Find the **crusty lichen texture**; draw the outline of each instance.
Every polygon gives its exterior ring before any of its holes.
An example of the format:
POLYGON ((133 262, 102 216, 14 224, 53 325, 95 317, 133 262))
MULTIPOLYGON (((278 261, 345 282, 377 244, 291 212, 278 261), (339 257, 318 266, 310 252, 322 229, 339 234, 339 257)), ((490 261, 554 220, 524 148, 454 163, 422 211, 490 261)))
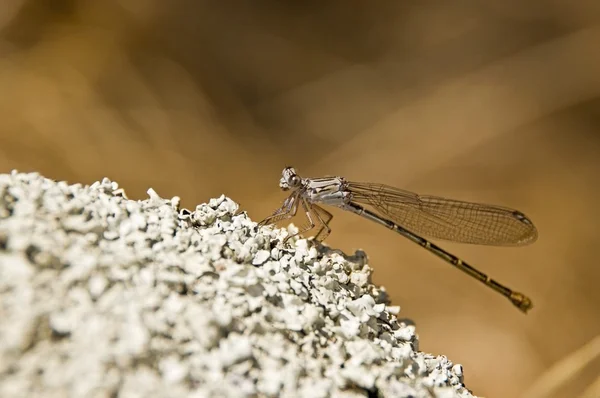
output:
POLYGON ((288 230, 258 227, 233 201, 223 196, 196 207, 195 212, 179 208, 179 198, 162 199, 151 189, 147 200, 129 200, 115 182, 106 179, 88 186, 53 181, 36 174, 0 174, 0 396, 5 397, 331 397, 472 397, 463 384, 461 365, 453 365, 447 358, 418 352, 415 327, 397 321, 398 307, 390 306, 384 290, 370 282, 371 269, 360 255, 349 257, 298 237, 282 244, 288 230))

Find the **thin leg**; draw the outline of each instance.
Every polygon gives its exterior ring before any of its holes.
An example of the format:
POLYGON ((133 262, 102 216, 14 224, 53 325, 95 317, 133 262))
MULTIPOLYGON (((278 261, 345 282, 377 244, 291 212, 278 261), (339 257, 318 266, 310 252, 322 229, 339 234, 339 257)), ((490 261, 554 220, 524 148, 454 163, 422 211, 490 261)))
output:
POLYGON ((296 234, 290 235, 284 239, 283 243, 287 242, 289 239, 298 235, 303 234, 311 230, 315 227, 315 223, 312 216, 311 215, 311 205, 307 203, 306 199, 302 198, 301 200, 301 204, 305 211, 306 218, 308 219, 309 224, 301 229, 300 228, 296 234))
POLYGON ((321 227, 317 233, 314 238, 315 241, 320 243, 330 234, 331 230, 329 224, 333 217, 333 215, 321 207, 313 204, 312 207, 313 213, 318 221, 321 223, 321 227))
POLYGON ((282 206, 278 209, 270 216, 261 221, 258 225, 261 226, 273 224, 282 220, 291 218, 295 216, 297 211, 297 205, 298 201, 297 195, 292 195, 285 200, 282 206))

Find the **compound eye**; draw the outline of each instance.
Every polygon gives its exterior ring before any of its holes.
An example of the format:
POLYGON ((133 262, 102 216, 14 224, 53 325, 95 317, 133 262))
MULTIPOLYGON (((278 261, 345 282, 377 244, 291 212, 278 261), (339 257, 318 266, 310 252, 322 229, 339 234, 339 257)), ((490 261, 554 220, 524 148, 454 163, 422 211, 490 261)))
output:
POLYGON ((300 183, 300 178, 297 176, 292 176, 290 180, 290 185, 293 186, 298 186, 300 183))

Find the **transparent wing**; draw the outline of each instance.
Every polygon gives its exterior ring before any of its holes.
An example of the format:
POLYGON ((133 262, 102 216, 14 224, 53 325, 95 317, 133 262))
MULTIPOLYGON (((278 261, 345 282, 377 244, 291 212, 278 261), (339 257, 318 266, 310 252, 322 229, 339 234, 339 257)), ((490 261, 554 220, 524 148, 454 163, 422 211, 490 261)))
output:
POLYGON ((537 231, 532 222, 522 213, 514 209, 492 205, 474 203, 433 196, 423 196, 407 191, 381 184, 348 182, 348 188, 352 194, 351 201, 371 206, 374 211, 414 233, 432 238, 464 243, 502 246, 530 244, 537 239, 537 231))

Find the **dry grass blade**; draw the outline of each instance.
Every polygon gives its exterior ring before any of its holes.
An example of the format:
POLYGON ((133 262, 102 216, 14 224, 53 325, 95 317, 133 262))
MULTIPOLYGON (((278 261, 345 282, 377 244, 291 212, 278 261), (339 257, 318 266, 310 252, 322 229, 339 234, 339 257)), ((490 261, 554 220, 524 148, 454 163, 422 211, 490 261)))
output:
POLYGON ((589 385, 580 397, 581 398, 592 398, 599 397, 600 395, 600 377, 598 377, 594 382, 589 385))
MULTIPOLYGON (((551 396, 556 391, 567 383, 575 378, 578 373, 600 356, 600 335, 598 335, 582 347, 566 356, 541 375, 533 385, 522 395, 529 398, 543 398, 551 396)), ((590 386, 582 397, 596 397, 600 395, 595 395, 592 393, 600 391, 600 378, 590 386)))

